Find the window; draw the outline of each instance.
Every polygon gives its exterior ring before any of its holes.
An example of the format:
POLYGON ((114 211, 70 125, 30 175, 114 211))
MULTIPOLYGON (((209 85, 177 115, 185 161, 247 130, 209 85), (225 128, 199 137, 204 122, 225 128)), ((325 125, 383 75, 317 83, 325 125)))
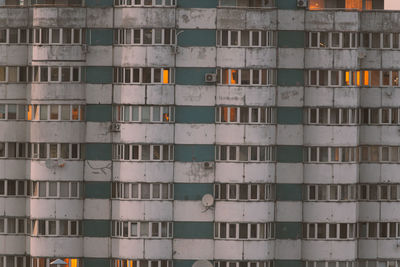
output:
POLYGON ((31 222, 32 232, 31 230, 32 236, 46 236, 57 235, 68 236, 72 237, 82 235, 81 225, 81 221, 65 220, 43 220, 33 219, 31 222), (68 235, 66 233, 68 228, 68 235))
POLYGON ((236 146, 216 145, 216 161, 244 161, 262 162, 275 161, 275 146, 236 146))
POLYGON ((217 30, 217 46, 226 47, 275 47, 276 45, 276 33, 273 31, 259 31, 255 30, 251 31, 231 30, 217 30))
POLYGON ((174 150, 173 145, 155 145, 133 144, 113 144, 113 160, 140 161, 173 161, 173 156, 174 150))
POLYGON ((214 184, 214 195, 216 200, 232 200, 261 201, 268 201, 274 200, 275 193, 274 184, 214 184), (239 194, 235 194, 232 192, 239 192, 239 194), (226 192, 231 192, 227 195, 226 192))
POLYGON ((168 238, 172 238, 172 222, 143 222, 121 221, 112 221, 112 232, 111 237, 130 238, 161 238, 159 237, 168 238))
POLYGON ((150 200, 173 200, 173 185, 165 183, 132 183, 112 182, 112 198, 117 199, 133 199, 137 200, 141 199, 150 200))
POLYGON ((83 186, 82 182, 68 181, 50 182, 52 181, 31 181, 31 190, 30 194, 34 197, 49 198, 81 198, 83 195, 83 186), (37 191, 38 189, 40 193, 38 195, 37 191))
POLYGON ((355 223, 303 223, 303 238, 308 239, 355 239, 355 223))
POLYGON ((276 122, 276 108, 254 107, 229 107, 221 106, 216 108, 216 122, 223 123, 236 123, 267 124, 271 124, 276 122))
POLYGON ((341 201, 357 201, 356 185, 352 184, 322 184, 318 185, 315 184, 311 185, 305 185, 304 190, 305 201, 336 201, 334 202, 341 201))
MULTIPOLYGON (((31 264, 27 262, 27 267, 29 266, 36 267, 51 267, 50 263, 57 259, 55 258, 44 258, 32 257, 31 260, 32 261, 32 265, 29 265, 31 264)), ((83 266, 83 262, 82 259, 76 258, 59 258, 68 264, 63 265, 63 267, 81 267, 83 266)), ((28 258, 27 261, 29 260, 28 258)))
POLYGON ((358 151, 359 151, 357 147, 309 147, 305 149, 305 162, 314 163, 323 163, 327 162, 334 163, 353 163, 358 162, 358 151))
POLYGON ((218 79, 218 84, 235 85, 275 85, 276 81, 276 71, 271 69, 217 69, 218 79))
POLYGON ((355 267, 357 266, 357 262, 355 261, 305 261, 304 263, 304 267, 326 267, 324 266, 333 267, 355 267), (327 264, 329 265, 326 265, 327 264))
POLYGON ((125 84, 138 84, 142 83, 146 84, 150 83, 159 84, 173 84, 175 76, 173 68, 141 68, 119 67, 114 67, 114 83, 125 84))
POLYGON ((275 265, 274 264, 273 260, 263 261, 236 261, 232 260, 226 261, 221 261, 217 260, 219 261, 214 261, 214 267, 272 267, 275 265))
POLYGON ((114 5, 117 6, 165 6, 163 7, 175 6, 176 4, 176 0, 115 0, 114 5))
POLYGON ((275 7, 274 0, 219 0, 219 6, 222 7, 268 7, 275 7))
POLYGON ((219 222, 214 223, 214 235, 216 239, 253 239, 260 240, 271 239, 275 237, 274 223, 235 223, 219 222))
POLYGON ((128 259, 113 259, 112 262, 112 267, 119 267, 123 266, 128 267, 135 267, 140 265, 142 267, 172 267, 173 265, 172 261, 168 260, 146 260, 128 259))
POLYGON ((169 123, 174 121, 174 115, 175 111, 174 107, 170 106, 136 106, 122 105, 114 106, 114 120, 124 122, 147 122, 145 123, 154 122, 169 123))
POLYGON ((175 29, 114 29, 114 44, 121 45, 144 45, 142 44, 151 45, 175 45, 175 29))
POLYGON ((358 48, 358 33, 352 32, 307 32, 306 35, 306 47, 311 48, 317 48, 324 49, 328 48, 335 49, 343 49, 358 48))

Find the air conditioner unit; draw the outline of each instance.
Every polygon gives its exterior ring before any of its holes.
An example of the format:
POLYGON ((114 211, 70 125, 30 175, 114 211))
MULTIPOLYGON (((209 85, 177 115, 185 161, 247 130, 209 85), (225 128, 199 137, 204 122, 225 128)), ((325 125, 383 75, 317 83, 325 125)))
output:
POLYGON ((214 167, 214 162, 204 162, 203 165, 204 169, 213 169, 214 167))
POLYGON ((209 73, 205 74, 205 82, 209 82, 210 83, 215 82, 217 81, 217 77, 216 74, 212 73, 209 73))
POLYGON ((112 123, 110 127, 110 131, 113 132, 120 132, 121 125, 118 123, 112 123))
POLYGON ((307 0, 297 0, 297 7, 301 7, 306 8, 308 5, 307 0))

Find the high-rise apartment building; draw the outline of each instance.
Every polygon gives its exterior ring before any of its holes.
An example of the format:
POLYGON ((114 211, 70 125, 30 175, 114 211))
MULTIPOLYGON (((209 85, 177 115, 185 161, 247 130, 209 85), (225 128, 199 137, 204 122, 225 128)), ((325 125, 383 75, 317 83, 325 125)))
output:
POLYGON ((49 267, 57 259, 65 262, 61 267, 193 267, 205 267, 208 263, 218 267, 400 267, 400 132, 400 91, 399 82, 400 60, 400 12, 384 10, 384 0, 104 0, 0 0, 0 267, 49 267))

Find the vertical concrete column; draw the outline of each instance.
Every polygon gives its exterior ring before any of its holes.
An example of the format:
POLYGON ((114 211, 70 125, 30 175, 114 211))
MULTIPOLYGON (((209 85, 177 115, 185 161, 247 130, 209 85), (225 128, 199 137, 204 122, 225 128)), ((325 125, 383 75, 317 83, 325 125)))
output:
POLYGON ((178 7, 176 11, 177 35, 175 100, 176 104, 174 184, 174 251, 173 258, 175 267, 191 267, 196 260, 213 260, 214 247, 213 238, 213 229, 214 211, 202 205, 201 200, 205 194, 213 194, 215 141, 215 109, 214 104, 215 84, 205 82, 205 73, 215 73, 216 34, 215 30, 216 0, 197 1, 189 0, 178 1, 178 7))
POLYGON ((277 1, 278 13, 277 83, 277 156, 276 179, 276 222, 275 261, 275 267, 302 267, 302 256, 301 252, 302 246, 302 195, 303 173, 303 114, 304 80, 304 9, 297 9, 297 0, 277 1))

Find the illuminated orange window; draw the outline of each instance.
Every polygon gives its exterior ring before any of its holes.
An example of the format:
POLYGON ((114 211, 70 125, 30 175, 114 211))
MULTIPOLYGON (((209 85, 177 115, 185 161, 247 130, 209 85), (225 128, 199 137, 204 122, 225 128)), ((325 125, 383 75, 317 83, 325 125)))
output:
POLYGON ((169 71, 168 69, 164 69, 163 72, 163 84, 168 84, 169 82, 169 71))
POLYGON ((78 267, 78 259, 71 259, 70 262, 71 260, 71 265, 69 266, 74 267, 78 267))
POLYGON ((362 0, 346 0, 345 7, 347 9, 355 9, 362 10, 362 0))
POLYGON ((368 10, 372 10, 372 0, 366 0, 365 3, 365 9, 368 10))
POLYGON ((27 120, 32 120, 32 105, 28 105, 27 118, 27 120))
POLYGON ((75 105, 73 105, 72 108, 72 120, 78 120, 79 118, 79 106, 75 105))
POLYGON ((237 108, 230 108, 230 121, 232 122, 236 122, 237 120, 237 108))
POLYGON ((323 9, 324 7, 324 0, 310 0, 309 5, 309 9, 312 10, 316 10, 323 9))
POLYGON ((369 84, 369 71, 363 71, 363 84, 364 86, 368 86, 369 84))
POLYGON ((238 75, 238 71, 236 70, 231 70, 231 80, 230 84, 237 84, 238 78, 237 79, 238 75))
POLYGON ((353 71, 352 74, 353 74, 352 85, 355 85, 360 86, 360 71, 353 71))
POLYGON ((228 108, 226 107, 222 107, 221 111, 222 119, 221 117, 222 121, 223 122, 227 122, 228 120, 228 108))
POLYGON ((350 73, 351 72, 347 71, 345 73, 345 85, 350 85, 350 73))

